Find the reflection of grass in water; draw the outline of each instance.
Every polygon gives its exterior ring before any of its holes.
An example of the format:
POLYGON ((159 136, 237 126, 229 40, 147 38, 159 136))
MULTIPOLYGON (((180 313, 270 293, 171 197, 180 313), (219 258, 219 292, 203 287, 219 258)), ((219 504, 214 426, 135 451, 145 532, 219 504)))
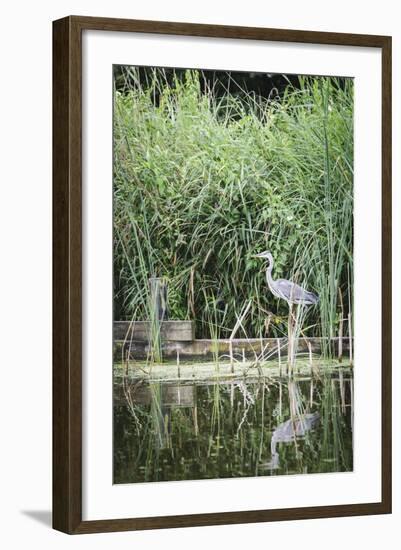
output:
MULTIPOLYGON (((163 404, 163 384, 152 384, 149 388, 150 405, 136 407, 136 413, 142 424, 138 435, 135 421, 124 404, 120 404, 115 411, 115 482, 126 482, 183 479, 201 479, 217 477, 237 477, 255 475, 273 475, 289 473, 340 471, 352 469, 352 437, 349 414, 342 413, 340 391, 331 385, 331 379, 314 380, 313 402, 310 406, 310 380, 298 381, 295 387, 288 389, 288 384, 267 382, 248 384, 244 387, 238 384, 227 384, 198 386, 192 406, 174 405, 171 401, 169 406, 163 404), (270 446, 272 434, 280 423, 293 417, 298 417, 311 410, 321 412, 321 425, 296 442, 278 443, 277 448, 280 458, 280 469, 271 471, 268 467, 271 451, 270 446)), ((349 382, 345 381, 345 395, 348 400, 349 382)))
POLYGON ((323 385, 322 404, 324 423, 323 423, 322 446, 322 455, 327 462, 333 462, 333 472, 343 468, 347 463, 352 462, 352 449, 350 452, 349 443, 345 438, 353 437, 351 433, 347 434, 344 430, 345 419, 342 411, 340 389, 340 384, 345 384, 341 378, 337 381, 331 379, 323 385))
MULTIPOLYGON (((145 476, 145 481, 151 481, 154 473, 151 465, 159 460, 160 449, 163 447, 164 438, 163 419, 161 408, 161 384, 150 384, 149 389, 151 396, 150 409, 148 419, 149 423, 148 440, 146 447, 145 476)), ((154 479, 157 480, 158 476, 154 479)))

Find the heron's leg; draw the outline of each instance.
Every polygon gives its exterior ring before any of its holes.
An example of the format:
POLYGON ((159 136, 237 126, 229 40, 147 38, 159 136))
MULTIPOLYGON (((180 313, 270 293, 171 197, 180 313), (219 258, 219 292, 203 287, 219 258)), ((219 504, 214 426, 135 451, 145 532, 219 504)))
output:
POLYGON ((293 303, 291 303, 289 312, 291 317, 290 321, 291 327, 291 368, 293 372, 295 366, 296 344, 297 330, 297 326, 299 321, 297 315, 298 313, 296 305, 295 308, 293 303))
MULTIPOLYGON (((296 351, 297 347, 295 341, 297 340, 297 336, 301 336, 306 344, 307 348, 308 348, 310 360, 312 356, 310 339, 305 333, 302 329, 302 323, 306 316, 306 310, 309 308, 301 303, 296 306, 296 312, 293 311, 293 322, 294 344, 294 363, 295 359, 296 351)), ((300 367, 298 363, 298 372, 300 372, 300 367)), ((312 364, 311 360, 309 364, 312 364)))
POLYGON ((297 320, 296 315, 296 314, 294 311, 294 304, 291 303, 290 309, 291 321, 291 326, 292 334, 294 334, 296 327, 297 320))
POLYGON ((293 343, 294 345, 293 338, 293 317, 292 304, 288 303, 289 307, 288 328, 288 370, 289 374, 292 374, 293 360, 293 343))

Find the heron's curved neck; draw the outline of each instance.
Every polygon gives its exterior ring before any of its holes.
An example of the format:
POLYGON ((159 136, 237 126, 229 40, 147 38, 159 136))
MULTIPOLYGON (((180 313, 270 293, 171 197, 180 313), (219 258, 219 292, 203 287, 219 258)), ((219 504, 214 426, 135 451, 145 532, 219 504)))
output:
POLYGON ((270 288, 272 287, 274 282, 272 277, 273 261, 274 260, 270 259, 269 264, 266 270, 266 279, 268 284, 270 288))

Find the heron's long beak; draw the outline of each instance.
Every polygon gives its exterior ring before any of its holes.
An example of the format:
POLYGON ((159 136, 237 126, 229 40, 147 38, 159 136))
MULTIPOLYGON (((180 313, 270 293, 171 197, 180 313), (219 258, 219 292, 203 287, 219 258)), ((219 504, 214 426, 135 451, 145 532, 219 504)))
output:
POLYGON ((267 257, 266 256, 266 252, 264 252, 254 255, 254 257, 261 258, 267 257))

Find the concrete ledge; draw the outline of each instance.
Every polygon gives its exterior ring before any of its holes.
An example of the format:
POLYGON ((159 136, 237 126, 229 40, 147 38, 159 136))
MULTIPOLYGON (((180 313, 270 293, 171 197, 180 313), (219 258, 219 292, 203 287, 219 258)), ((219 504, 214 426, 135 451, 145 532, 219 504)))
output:
MULTIPOLYGON (((164 359, 175 359, 178 353, 181 359, 212 359, 216 354, 220 356, 230 354, 230 340, 222 340, 198 339, 191 341, 162 341, 162 353, 164 359)), ((232 339, 232 351, 235 356, 245 357, 254 360, 255 354, 259 355, 264 349, 264 355, 271 354, 272 358, 278 355, 278 347, 284 357, 287 353, 287 338, 268 338, 258 339, 232 339)), ((119 361, 129 359, 146 359, 150 351, 148 341, 129 341, 114 340, 114 360, 119 361)), ((301 352, 320 354, 328 342, 322 338, 299 338, 297 342, 297 353, 301 352)), ((332 353, 337 355, 339 339, 334 337, 329 343, 332 353)), ((349 338, 342 338, 342 346, 344 357, 349 351, 349 338)))
MULTIPOLYGON (((114 341, 121 340, 145 342, 148 342, 150 338, 151 324, 149 321, 137 321, 133 322, 127 321, 114 321, 113 330, 114 341)), ((160 322, 160 332, 162 340, 171 340, 181 342, 190 342, 194 340, 195 332, 194 321, 170 320, 160 322)))

